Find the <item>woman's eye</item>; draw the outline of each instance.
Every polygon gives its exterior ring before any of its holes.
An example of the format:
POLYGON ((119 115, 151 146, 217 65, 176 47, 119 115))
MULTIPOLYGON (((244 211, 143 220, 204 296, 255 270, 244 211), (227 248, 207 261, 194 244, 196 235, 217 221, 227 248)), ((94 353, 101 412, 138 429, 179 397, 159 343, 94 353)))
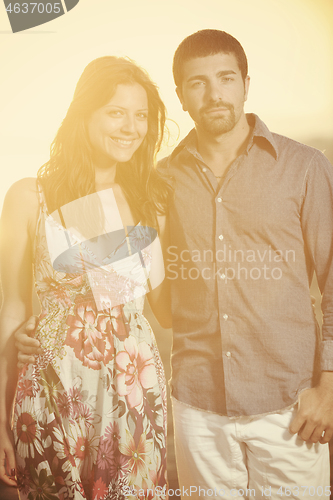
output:
POLYGON ((148 114, 146 113, 139 113, 138 112, 137 117, 142 120, 146 120, 148 118, 148 114))
POLYGON ((108 112, 108 115, 114 117, 120 117, 124 114, 119 110, 112 110, 108 112))

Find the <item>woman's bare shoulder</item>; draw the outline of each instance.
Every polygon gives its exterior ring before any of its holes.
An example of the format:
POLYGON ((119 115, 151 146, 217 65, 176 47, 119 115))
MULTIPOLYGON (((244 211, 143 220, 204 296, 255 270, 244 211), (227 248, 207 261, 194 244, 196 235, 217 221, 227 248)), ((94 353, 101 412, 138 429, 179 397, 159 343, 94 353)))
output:
POLYGON ((13 201, 18 200, 25 201, 29 199, 32 203, 34 199, 38 204, 38 200, 37 191, 38 193, 37 184, 37 179, 30 177, 28 178, 24 178, 17 181, 13 184, 11 186, 7 192, 6 197, 13 201))
POLYGON ((3 211, 7 211, 14 212, 18 214, 23 214, 28 217, 35 214, 39 204, 38 195, 37 182, 35 178, 23 178, 13 184, 12 185, 7 192, 4 203, 3 211))
POLYGON ((32 193, 36 194, 37 192, 37 179, 32 177, 26 177, 28 178, 23 178, 17 181, 12 184, 8 191, 8 193, 15 193, 24 195, 25 194, 32 193))

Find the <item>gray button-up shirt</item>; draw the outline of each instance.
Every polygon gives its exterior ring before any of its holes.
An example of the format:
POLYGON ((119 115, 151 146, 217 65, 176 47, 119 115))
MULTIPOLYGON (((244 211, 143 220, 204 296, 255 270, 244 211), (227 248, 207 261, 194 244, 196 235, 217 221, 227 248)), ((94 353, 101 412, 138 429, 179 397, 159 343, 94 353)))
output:
POLYGON ((300 391, 314 384, 320 370, 333 370, 333 167, 321 152, 269 131, 263 122, 254 115, 246 115, 254 131, 245 152, 232 163, 220 188, 214 175, 203 161, 196 147, 196 134, 194 129, 168 158, 161 161, 160 165, 173 178, 174 196, 170 203, 170 227, 171 239, 166 262, 172 286, 173 329, 172 382, 173 395, 179 400, 194 407, 230 416, 252 415, 275 411, 287 407, 295 402, 300 391), (322 340, 311 303, 309 286, 315 269, 323 297, 322 306, 324 317, 322 340))

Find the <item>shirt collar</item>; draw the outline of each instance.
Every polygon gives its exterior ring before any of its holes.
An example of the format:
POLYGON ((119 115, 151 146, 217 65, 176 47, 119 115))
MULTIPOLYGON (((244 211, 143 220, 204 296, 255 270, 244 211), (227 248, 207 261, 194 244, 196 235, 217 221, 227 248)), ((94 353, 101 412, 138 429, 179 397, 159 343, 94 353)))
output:
POLYGON ((246 114, 249 123, 253 128, 253 132, 247 147, 247 152, 249 151, 255 142, 261 147, 268 150, 274 156, 277 161, 278 157, 278 148, 275 140, 273 134, 269 130, 262 120, 256 115, 251 113, 252 114, 246 114))
MULTIPOLYGON (((262 120, 257 115, 250 113, 252 114, 246 114, 247 119, 252 128, 252 133, 246 150, 247 154, 254 144, 255 142, 260 147, 269 151, 274 156, 277 161, 278 157, 278 150, 276 142, 272 134, 262 120)), ((202 159, 197 149, 196 131, 193 128, 189 133, 179 144, 172 153, 171 157, 174 158, 181 150, 185 149, 193 156, 202 161, 202 159)))

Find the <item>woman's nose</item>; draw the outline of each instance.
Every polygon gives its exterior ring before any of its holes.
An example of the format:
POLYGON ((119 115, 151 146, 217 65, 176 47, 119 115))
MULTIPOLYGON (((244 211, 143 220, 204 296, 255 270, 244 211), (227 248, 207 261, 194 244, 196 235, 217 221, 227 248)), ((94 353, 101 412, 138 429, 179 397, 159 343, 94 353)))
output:
POLYGON ((134 133, 136 130, 135 117, 130 115, 126 115, 124 118, 124 120, 122 126, 122 130, 127 133, 134 133))

